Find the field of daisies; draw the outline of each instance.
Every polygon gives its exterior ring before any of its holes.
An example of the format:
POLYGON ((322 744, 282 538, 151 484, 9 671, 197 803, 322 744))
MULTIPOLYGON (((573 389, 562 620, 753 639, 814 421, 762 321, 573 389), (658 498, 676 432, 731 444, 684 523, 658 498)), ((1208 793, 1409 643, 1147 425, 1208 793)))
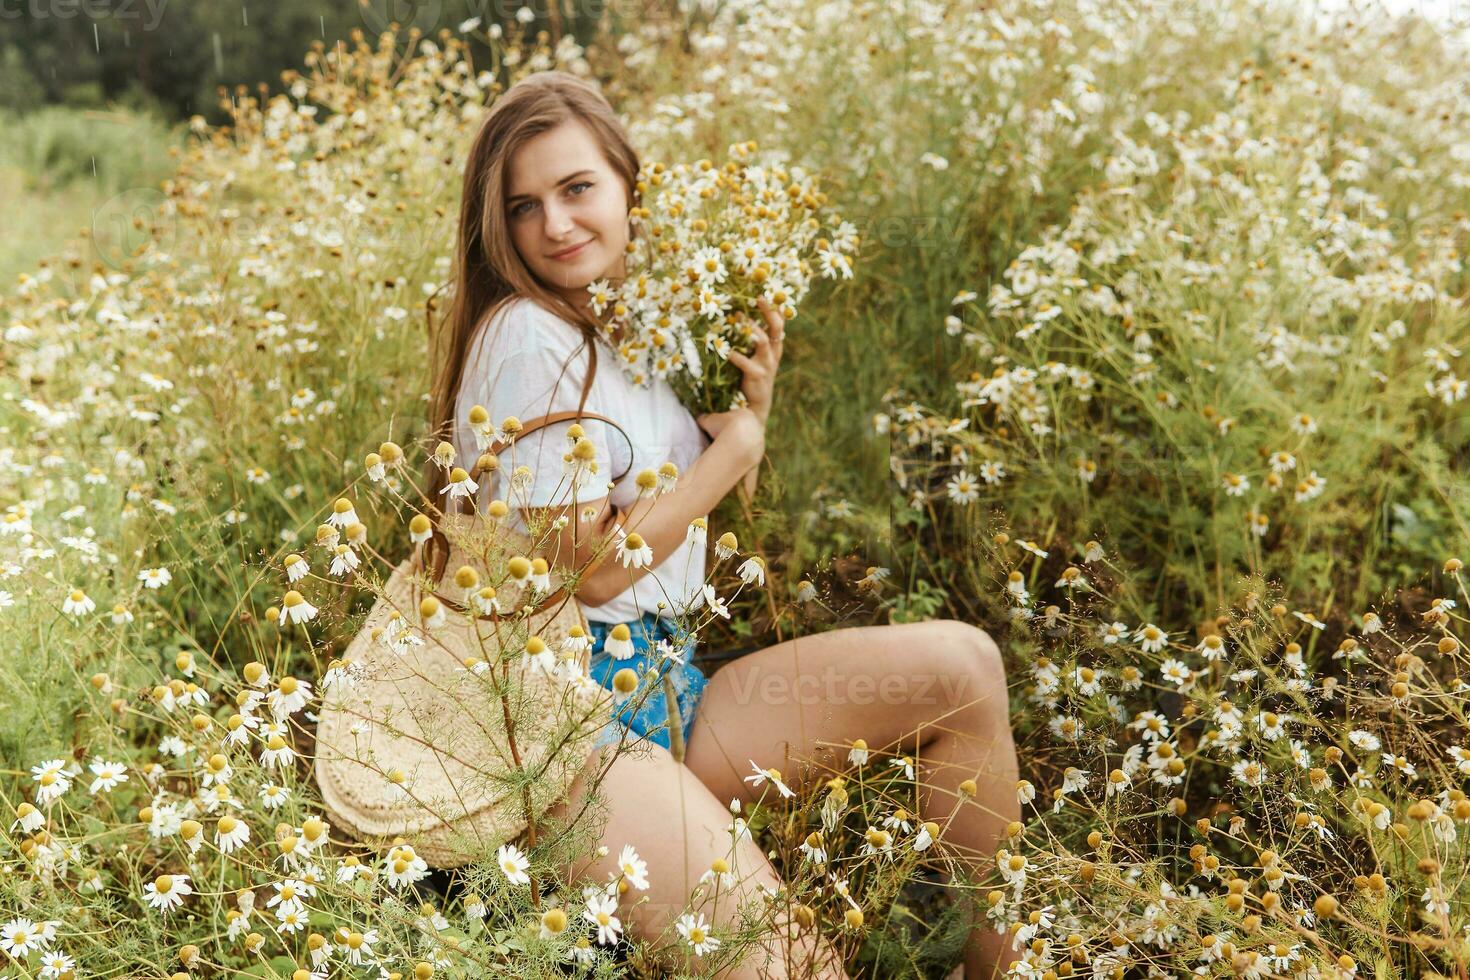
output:
POLYGON ((1470 312, 1470 61, 1417 18, 1310 19, 1286 3, 833 0, 800 4, 743 1, 695 19, 611 8, 590 46, 478 20, 308 53, 268 96, 237 91, 229 127, 190 126, 172 178, 109 201, 110 220, 6 287, 0 319, 0 977, 422 977, 714 974, 749 952, 760 923, 725 928, 705 915, 698 892, 657 943, 622 930, 647 870, 634 852, 615 881, 561 881, 566 839, 492 848, 445 897, 410 844, 374 852, 327 820, 310 771, 322 695, 353 680, 340 656, 390 567, 407 554, 425 460, 426 316, 442 312, 464 151, 486 104, 523 73, 553 66, 599 78, 647 160, 721 160, 741 140, 765 163, 812 173, 852 229, 852 277, 816 278, 791 323, 759 493, 713 514, 712 586, 734 615, 702 629, 710 649, 745 649, 836 626, 951 616, 986 626, 1006 655, 1025 818, 1009 828, 984 881, 954 877, 941 823, 915 809, 912 761, 856 751, 817 789, 732 814, 731 835, 756 834, 788 881, 781 902, 837 949, 854 977, 943 977, 957 964, 969 921, 1013 935, 1026 977, 1470 977, 1470 574, 1470 312))

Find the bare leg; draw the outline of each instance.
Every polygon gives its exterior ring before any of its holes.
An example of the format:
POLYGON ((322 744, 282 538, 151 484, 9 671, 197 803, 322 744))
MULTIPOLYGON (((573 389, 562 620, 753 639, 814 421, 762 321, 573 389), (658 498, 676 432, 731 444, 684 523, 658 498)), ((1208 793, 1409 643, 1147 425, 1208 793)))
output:
MULTIPOLYGON (((942 840, 977 873, 988 867, 1007 824, 1021 816, 1016 794, 1018 769, 1010 727, 1006 679, 998 648, 984 630, 953 620, 836 630, 785 642, 739 659, 717 672, 706 689, 689 743, 686 764, 719 799, 757 799, 762 791, 743 781, 752 771, 750 762, 781 768, 788 784, 806 786, 845 767, 852 739, 863 738, 871 748, 912 754, 918 762, 920 818, 940 823, 942 840), (970 800, 957 788, 965 779, 974 779, 978 793, 970 800), (817 763, 788 772, 792 757, 817 763)), ((987 924, 973 932, 964 957, 967 978, 997 976, 1018 955, 1009 949, 1009 935, 996 934, 987 924)))
MULTIPOLYGON (((692 971, 707 974, 718 950, 699 960, 672 926, 685 911, 703 912, 717 940, 739 924, 738 906, 749 901, 758 909, 762 890, 779 888, 780 880, 758 845, 747 839, 735 843, 727 829, 733 818, 727 807, 662 747, 647 744, 612 756, 611 748, 573 783, 567 798, 548 814, 555 820, 591 818, 584 806, 590 786, 589 776, 607 770, 597 789, 609 817, 600 838, 609 853, 603 858, 594 853, 573 862, 568 870, 573 880, 584 875, 603 883, 618 872, 617 861, 623 846, 631 844, 647 864, 648 890, 629 889, 620 899, 618 914, 626 927, 645 940, 674 943, 692 971), (706 897, 691 906, 691 895, 716 859, 724 859, 738 880, 732 889, 704 885, 706 897)), ((834 949, 814 930, 797 931, 780 912, 774 929, 766 931, 759 947, 734 966, 709 975, 740 980, 760 978, 815 977, 825 980, 846 980, 847 976, 834 949)), ((569 900, 568 917, 580 916, 579 895, 569 900)))

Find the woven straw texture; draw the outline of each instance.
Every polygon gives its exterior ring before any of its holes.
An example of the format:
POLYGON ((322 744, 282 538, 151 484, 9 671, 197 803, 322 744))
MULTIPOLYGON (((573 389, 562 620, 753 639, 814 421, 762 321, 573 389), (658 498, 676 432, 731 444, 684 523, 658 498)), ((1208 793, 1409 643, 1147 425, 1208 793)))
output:
MULTIPOLYGON (((366 843, 382 847, 401 836, 431 865, 450 868, 467 862, 470 849, 494 848, 523 834, 527 826, 525 792, 537 818, 562 797, 585 764, 597 734, 610 717, 610 695, 594 684, 575 685, 521 664, 526 637, 539 636, 557 657, 570 627, 586 625, 576 601, 563 593, 518 623, 510 613, 499 622, 474 618, 446 607, 448 622, 432 630, 423 629, 418 606, 426 580, 411 557, 398 566, 343 657, 363 671, 359 681, 324 702, 317 729, 316 776, 327 813, 333 822, 366 843), (397 611, 426 642, 396 653, 377 633, 397 611), (384 774, 398 768, 405 773, 407 796, 391 787, 384 774), (470 672, 462 664, 470 656, 497 666, 482 675, 470 672), (507 728, 508 714, 522 771, 535 778, 518 777, 507 728)), ((445 528, 452 543, 438 596, 459 598, 451 583, 455 570, 466 563, 480 571, 482 584, 492 581, 481 563, 459 548, 465 516, 450 515, 445 528)), ((528 554, 529 542, 503 527, 493 531, 507 554, 528 554)), ((503 608, 514 611, 530 598, 508 581, 497 592, 503 608)), ((472 552, 481 553, 480 545, 466 542, 472 552)))

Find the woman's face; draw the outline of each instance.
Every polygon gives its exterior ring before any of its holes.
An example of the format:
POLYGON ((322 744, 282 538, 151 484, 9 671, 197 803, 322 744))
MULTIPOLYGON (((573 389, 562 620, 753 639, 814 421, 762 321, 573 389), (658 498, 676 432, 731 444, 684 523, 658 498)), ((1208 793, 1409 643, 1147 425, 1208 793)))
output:
POLYGON ((629 240, 627 190, 621 177, 609 166, 591 132, 580 121, 572 119, 531 139, 516 150, 510 159, 506 218, 516 250, 536 277, 580 308, 590 300, 584 289, 599 277, 620 278, 623 274, 624 250, 629 240))

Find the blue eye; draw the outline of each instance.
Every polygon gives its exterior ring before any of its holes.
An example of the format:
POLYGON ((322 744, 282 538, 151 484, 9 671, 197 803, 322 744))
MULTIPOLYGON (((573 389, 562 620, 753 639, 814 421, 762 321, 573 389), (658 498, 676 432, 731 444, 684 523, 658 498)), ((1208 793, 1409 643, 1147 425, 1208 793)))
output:
MULTIPOLYGON (((517 218, 524 214, 527 207, 535 204, 535 201, 525 201, 512 207, 510 214, 512 218, 517 218)), ((568 191, 576 191, 579 196, 584 191, 577 191, 578 188, 589 188, 593 186, 592 182, 584 181, 580 181, 568 186, 568 191)))

